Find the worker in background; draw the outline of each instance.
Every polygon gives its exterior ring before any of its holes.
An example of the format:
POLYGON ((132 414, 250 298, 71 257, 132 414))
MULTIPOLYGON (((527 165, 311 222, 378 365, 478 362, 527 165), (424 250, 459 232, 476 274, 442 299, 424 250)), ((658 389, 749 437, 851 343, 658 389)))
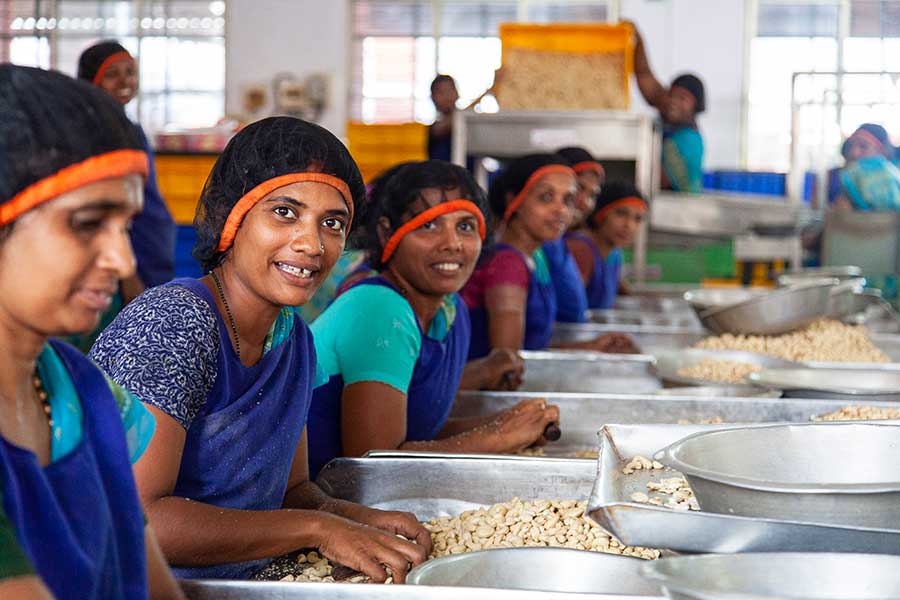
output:
POLYGON ((703 139, 698 129, 696 117, 705 110, 705 92, 703 82, 694 74, 682 74, 676 77, 667 90, 655 77, 650 67, 643 39, 635 26, 636 43, 634 57, 635 75, 639 90, 646 102, 659 111, 663 124, 662 173, 661 188, 682 192, 699 193, 703 191, 703 173, 702 169, 704 150, 703 139))
POLYGON ((358 456, 375 449, 398 449, 443 452, 515 452, 542 440, 544 429, 559 418, 558 408, 532 398, 506 411, 481 418, 448 418, 458 389, 513 389, 522 381, 523 361, 512 350, 498 349, 486 357, 466 363, 470 340, 469 312, 458 293, 474 270, 489 230, 486 195, 464 168, 441 161, 424 161, 405 165, 393 173, 370 199, 362 216, 367 235, 357 239, 368 250, 368 261, 377 271, 352 283, 312 326, 318 359, 330 380, 314 392, 309 419, 310 470, 313 475, 336 456, 358 456))
POLYGON ((129 221, 140 211, 147 160, 139 139, 120 106, 97 90, 60 73, 0 64, 0 348, 4 349, 0 366, 0 599, 13 600, 58 598, 139 600, 183 597, 144 518, 131 466, 143 454, 154 432, 154 419, 145 407, 74 348, 54 338, 94 329, 114 293, 118 280, 134 272, 134 259, 126 232, 129 221))
MULTIPOLYGON (((110 307, 105 311, 96 330, 68 338, 69 342, 86 352, 90 349, 99 334, 115 317, 124 305, 141 293, 144 289, 165 283, 174 277, 174 264, 176 229, 174 221, 159 191, 157 184, 153 150, 140 124, 132 123, 149 160, 149 171, 144 183, 144 203, 142 211, 135 219, 131 227, 130 236, 137 267, 133 275, 122 281, 110 307)), ((136 62, 127 50, 115 41, 104 41, 90 47, 81 54, 78 64, 78 78, 95 85, 112 97, 123 107, 137 95, 139 81, 136 62)))
POLYGON ((576 234, 567 239, 568 248, 574 257, 585 283, 589 308, 594 309, 612 309, 621 285, 621 270, 623 262, 622 249, 631 245, 648 209, 647 201, 632 184, 625 182, 611 182, 604 186, 597 199, 596 206, 587 219, 588 228, 586 234, 576 234))
POLYGON ((126 307, 98 339, 89 356, 118 383, 137 395, 155 416, 158 428, 143 458, 134 466, 138 490, 164 553, 180 577, 241 579, 251 577, 274 557, 302 548, 318 548, 323 556, 384 582, 388 565, 396 582, 403 582, 409 563, 424 562, 430 550, 431 537, 412 514, 377 510, 331 498, 310 480, 308 472, 306 419, 314 385, 321 381, 311 332, 292 308, 306 304, 337 261, 365 190, 360 172, 345 146, 326 129, 292 117, 271 117, 251 124, 234 136, 216 161, 200 199, 195 226, 198 235, 194 255, 208 274, 200 279, 179 279, 146 291, 126 307))
POLYGON ((852 209, 860 211, 900 210, 900 171, 892 161, 895 151, 884 128, 878 124, 867 123, 860 126, 843 144, 842 153, 846 163, 839 173, 839 194, 834 206, 838 209, 852 209))
POLYGON ((431 82, 431 98, 437 113, 436 121, 428 129, 428 158, 449 161, 451 160, 452 129, 453 115, 456 109, 456 103, 459 99, 459 94, 454 80, 450 75, 440 74, 431 82))
MULTIPOLYGON (((470 359, 487 356, 491 350, 499 348, 514 350, 541 350, 550 346, 557 309, 556 294, 544 255, 539 250, 544 243, 560 238, 569 226, 578 186, 576 174, 563 157, 551 154, 535 154, 518 158, 510 163, 491 185, 489 199, 492 211, 499 222, 499 234, 492 254, 478 266, 461 293, 470 312, 472 327, 472 339, 469 354, 470 359)), ((558 347, 606 352, 634 352, 635 348, 629 337, 614 332, 588 341, 559 344, 558 347)))

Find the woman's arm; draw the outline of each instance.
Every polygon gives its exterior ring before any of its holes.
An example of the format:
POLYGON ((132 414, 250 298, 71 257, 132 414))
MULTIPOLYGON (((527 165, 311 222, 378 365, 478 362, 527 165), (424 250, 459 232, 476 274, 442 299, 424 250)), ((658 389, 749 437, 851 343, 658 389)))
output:
POLYGON ((510 391, 517 389, 523 382, 524 362, 517 352, 504 348, 493 348, 488 356, 470 361, 466 363, 459 386, 459 390, 477 390, 510 391))
POLYGON ((165 559, 152 531, 149 526, 145 528, 145 550, 147 562, 147 568, 150 600, 184 600, 185 596, 178 585, 165 559))
POLYGON ((655 77, 649 64, 643 39, 637 27, 633 23, 629 22, 633 28, 635 36, 634 63, 635 75, 639 90, 647 103, 661 110, 666 92, 665 88, 655 77))
POLYGON ((488 318, 488 335, 491 348, 507 349, 517 351, 523 347, 525 332, 525 319, 528 289, 517 285, 503 284, 488 288, 485 293, 485 308, 488 318))
POLYGON ((586 286, 589 281, 594 269, 594 256, 592 251, 583 241, 568 239, 566 243, 567 248, 576 263, 583 282, 586 286))
POLYGON ((34 575, 16 577, 0 580, 0 598, 7 600, 53 600, 53 597, 40 578, 34 575))

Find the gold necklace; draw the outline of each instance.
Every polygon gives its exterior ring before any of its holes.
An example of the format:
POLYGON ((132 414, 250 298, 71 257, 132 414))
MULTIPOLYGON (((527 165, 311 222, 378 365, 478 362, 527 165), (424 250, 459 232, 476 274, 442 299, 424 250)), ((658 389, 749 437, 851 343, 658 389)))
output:
POLYGON ((240 361, 241 357, 240 342, 234 319, 229 305, 226 298, 220 281, 214 269, 210 273, 214 282, 219 296, 225 309, 227 318, 234 337, 236 355, 240 361))
POLYGON ((43 382, 37 370, 35 370, 32 382, 39 400, 41 401, 44 412, 48 420, 49 427, 52 433, 54 423, 51 414, 51 409, 49 400, 49 396, 44 387, 43 382))

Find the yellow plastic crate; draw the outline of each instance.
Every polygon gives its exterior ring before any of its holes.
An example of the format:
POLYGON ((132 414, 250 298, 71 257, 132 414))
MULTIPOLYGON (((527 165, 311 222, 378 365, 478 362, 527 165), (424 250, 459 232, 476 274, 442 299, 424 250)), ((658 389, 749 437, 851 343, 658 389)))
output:
MULTIPOLYGON (((589 55, 612 54, 621 55, 622 61, 620 94, 616 95, 615 108, 627 109, 630 103, 629 87, 630 78, 634 71, 634 31, 630 24, 581 23, 573 24, 556 23, 552 24, 507 23, 499 25, 499 33, 502 45, 502 63, 506 72, 498 87, 498 99, 503 109, 504 81, 517 74, 508 72, 507 67, 515 68, 510 62, 510 57, 519 49, 555 55, 589 55)), ((540 104, 542 93, 539 80, 522 101, 540 104)), ((516 106, 513 108, 559 108, 555 106, 516 106)), ((582 108, 612 108, 604 106, 585 106, 582 108)))
POLYGON ((384 124, 369 124, 350 122, 347 126, 348 147, 362 174, 365 181, 369 182, 382 172, 399 163, 411 161, 427 160, 427 126, 419 123, 384 124))
POLYGON ((184 225, 193 223, 197 203, 207 178, 217 158, 217 155, 197 154, 157 154, 156 159, 157 178, 160 191, 176 223, 184 225))

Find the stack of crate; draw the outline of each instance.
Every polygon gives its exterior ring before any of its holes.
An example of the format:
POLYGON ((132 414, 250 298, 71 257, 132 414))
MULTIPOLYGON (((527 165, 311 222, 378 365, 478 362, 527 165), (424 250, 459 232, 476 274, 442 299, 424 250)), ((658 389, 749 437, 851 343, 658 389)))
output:
POLYGON ((419 123, 384 124, 370 124, 351 122, 347 125, 348 147, 367 184, 385 170, 399 163, 411 161, 427 160, 427 126, 419 123))

